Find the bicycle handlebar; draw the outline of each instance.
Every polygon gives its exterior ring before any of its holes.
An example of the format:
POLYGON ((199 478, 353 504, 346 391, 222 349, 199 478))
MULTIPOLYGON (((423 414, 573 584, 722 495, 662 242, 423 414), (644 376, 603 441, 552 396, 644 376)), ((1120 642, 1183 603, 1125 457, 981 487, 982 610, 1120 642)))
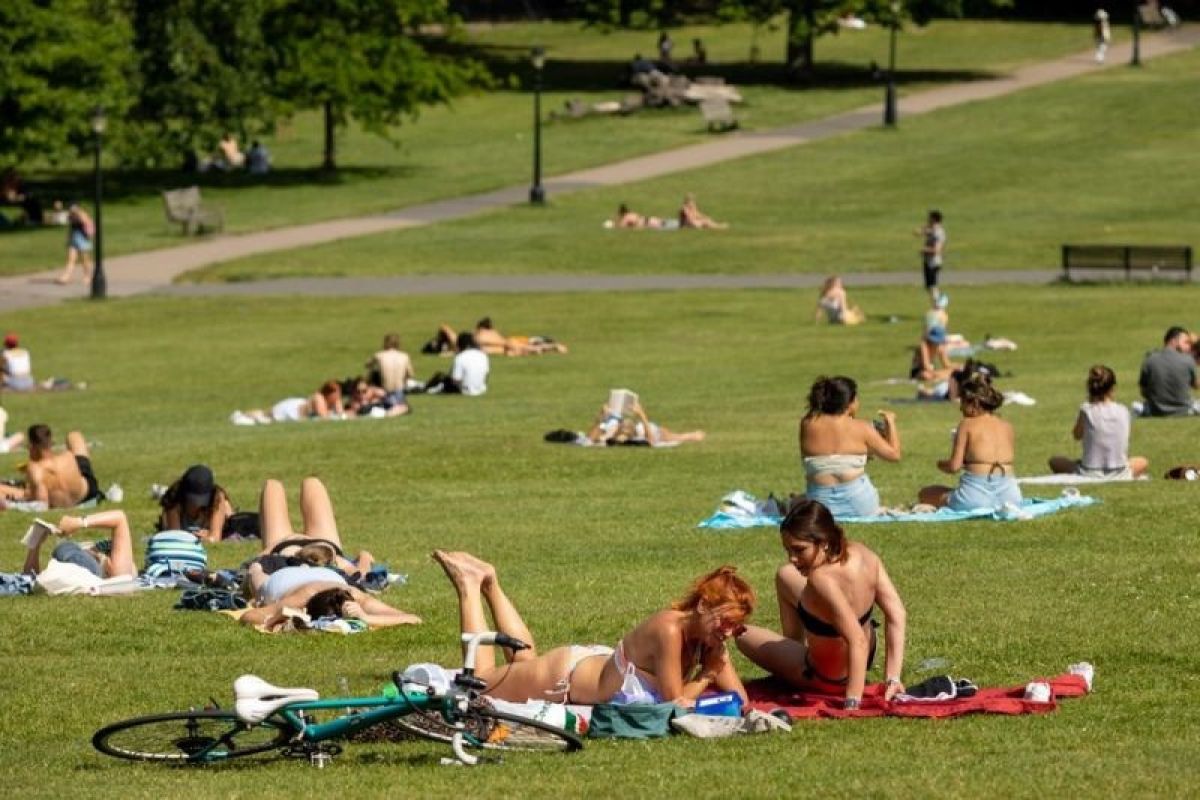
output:
POLYGON ((487 631, 489 632, 462 633, 460 637, 462 642, 466 645, 466 651, 464 659, 464 672, 469 675, 474 671, 477 650, 480 645, 496 644, 515 651, 529 649, 529 645, 504 633, 487 631))

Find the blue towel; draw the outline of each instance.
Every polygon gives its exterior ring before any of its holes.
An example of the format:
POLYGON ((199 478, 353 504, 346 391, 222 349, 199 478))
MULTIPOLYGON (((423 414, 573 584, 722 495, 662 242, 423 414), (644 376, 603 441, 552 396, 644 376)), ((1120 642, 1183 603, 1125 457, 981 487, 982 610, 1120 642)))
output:
MULTIPOLYGON (((1100 502, 1096 498, 1083 495, 1064 495, 1053 499, 1025 498, 1016 513, 1001 509, 984 508, 967 511, 957 511, 943 507, 934 512, 882 514, 864 517, 851 517, 839 519, 838 523, 938 522, 947 522, 968 519, 990 519, 1000 521, 1013 521, 1039 517, 1058 512, 1068 508, 1089 506, 1100 502)), ((719 511, 700 523, 697 527, 716 529, 739 529, 759 527, 779 527, 781 517, 765 515, 731 514, 719 511)))

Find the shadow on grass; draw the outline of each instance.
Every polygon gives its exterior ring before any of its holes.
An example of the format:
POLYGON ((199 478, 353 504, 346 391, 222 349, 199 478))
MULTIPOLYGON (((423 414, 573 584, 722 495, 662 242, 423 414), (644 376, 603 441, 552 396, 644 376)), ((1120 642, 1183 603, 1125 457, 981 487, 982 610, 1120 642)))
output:
MULTIPOLYGON (((316 168, 281 168, 262 176, 239 173, 208 172, 204 173, 187 172, 177 169, 155 169, 105 170, 103 191, 106 200, 119 200, 157 194, 163 191, 195 185, 204 188, 235 189, 264 187, 285 188, 301 186, 339 186, 365 180, 413 178, 418 172, 417 166, 349 166, 331 172, 316 168)), ((61 199, 66 203, 76 199, 89 205, 94 192, 94 177, 90 169, 34 173, 27 181, 29 188, 39 196, 47 208, 55 200, 61 199)))

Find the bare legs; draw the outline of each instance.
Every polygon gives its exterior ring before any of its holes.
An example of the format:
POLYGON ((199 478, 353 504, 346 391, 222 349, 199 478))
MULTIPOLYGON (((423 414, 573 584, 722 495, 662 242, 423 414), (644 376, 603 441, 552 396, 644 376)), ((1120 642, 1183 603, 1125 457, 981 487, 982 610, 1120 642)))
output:
POLYGON ((941 485, 930 485, 922 488, 918 494, 918 502, 937 507, 942 507, 948 504, 949 497, 954 491, 953 487, 941 485))
MULTIPOLYGON (((331 500, 325 486, 318 478, 310 476, 303 481, 300 494, 300 501, 303 526, 303 536, 322 539, 342 547, 331 500)), ((291 525, 285 492, 282 483, 274 479, 269 479, 264 484, 260 498, 259 508, 263 539, 263 553, 269 553, 281 543, 298 536, 291 525)))
MULTIPOLYGON (((1049 461, 1050 470, 1057 474, 1073 474, 1077 472, 1080 465, 1080 461, 1063 456, 1055 455, 1049 461)), ((1127 462, 1133 477, 1140 477, 1148 471, 1149 462, 1147 458, 1138 456, 1129 456, 1127 462)))
POLYGON ((702 441, 706 438, 706 434, 703 430, 699 430, 683 432, 674 432, 664 427, 660 426, 659 431, 659 437, 658 441, 661 443, 688 442, 698 442, 702 441))
POLYGON ((77 262, 82 265, 82 282, 86 283, 90 279, 92 272, 92 265, 89 253, 79 251, 76 247, 68 247, 67 261, 63 272, 59 277, 55 279, 55 282, 62 285, 69 283, 74 273, 77 262))
MULTIPOLYGON (((493 566, 465 552, 450 552, 435 550, 432 556, 442 567, 453 584, 459 599, 460 627, 462 633, 478 633, 493 630, 489 626, 484 608, 485 600, 491 611, 496 630, 514 637, 530 645, 529 649, 515 653, 505 650, 505 661, 512 662, 534 661, 538 656, 532 635, 521 616, 500 586, 493 566)), ((491 646, 479 646, 477 672, 485 681, 496 671, 495 648, 491 646)))
POLYGON ((794 566, 786 564, 777 571, 775 583, 782 630, 782 635, 758 626, 747 626, 746 632, 735 640, 739 649, 752 662, 794 685, 802 685, 808 682, 804 674, 806 665, 807 648, 803 638, 804 631, 797 612, 798 603, 807 581, 794 566))

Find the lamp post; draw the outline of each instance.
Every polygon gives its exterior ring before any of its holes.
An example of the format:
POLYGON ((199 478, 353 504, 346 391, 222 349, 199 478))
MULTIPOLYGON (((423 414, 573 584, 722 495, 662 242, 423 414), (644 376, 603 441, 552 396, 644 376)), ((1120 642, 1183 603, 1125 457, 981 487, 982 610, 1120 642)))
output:
POLYGON ((108 123, 103 107, 97 106, 93 111, 91 119, 91 128, 95 138, 94 161, 94 207, 95 216, 94 221, 94 266, 91 284, 91 299, 105 299, 107 287, 103 264, 102 221, 102 179, 101 160, 102 140, 108 123))
POLYGON ((899 23, 900 2, 892 2, 890 8, 892 13, 891 20, 889 42, 889 61, 887 81, 885 92, 884 117, 883 122, 885 126, 895 127, 897 119, 897 104, 895 78, 896 44, 897 31, 899 23))
POLYGON ((529 196, 531 204, 542 205, 545 201, 545 192, 542 185, 541 172, 541 117, 540 112, 543 68, 545 63, 545 51, 543 47, 537 46, 530 51, 531 62, 534 69, 534 128, 533 151, 533 181, 529 196))
POLYGON ((1135 1, 1132 25, 1132 48, 1130 66, 1141 67, 1140 50, 1141 15, 1137 4, 1135 1))

